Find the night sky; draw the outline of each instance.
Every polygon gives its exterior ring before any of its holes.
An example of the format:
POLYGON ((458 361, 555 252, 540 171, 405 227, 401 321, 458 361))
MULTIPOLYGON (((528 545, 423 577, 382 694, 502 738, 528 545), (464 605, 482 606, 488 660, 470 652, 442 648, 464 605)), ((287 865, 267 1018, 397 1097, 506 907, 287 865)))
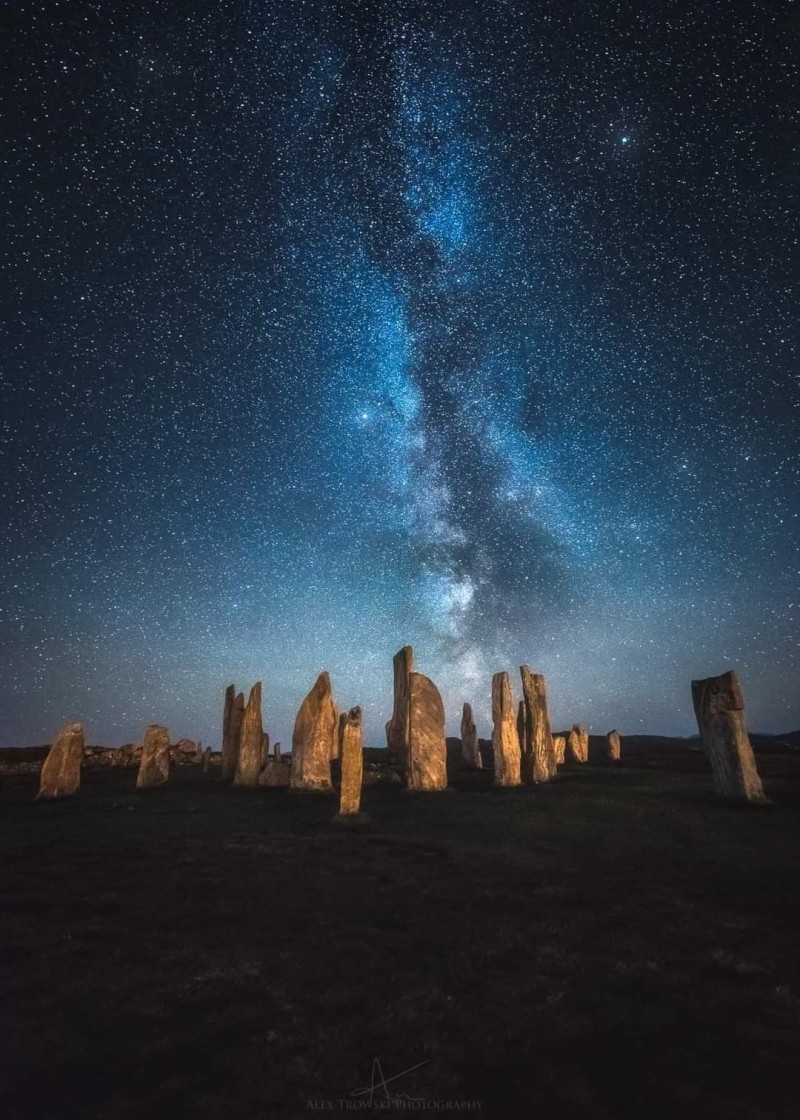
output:
POLYGON ((224 685, 263 679, 266 729, 288 746, 295 710, 321 669, 329 669, 340 706, 364 705, 366 743, 381 746, 391 706, 391 655, 406 642, 443 694, 453 734, 465 699, 474 703, 481 736, 489 736, 490 674, 526 663, 547 676, 553 726, 584 720, 597 732, 693 734, 689 679, 738 669, 751 729, 781 732, 800 725, 797 619, 798 583, 798 5, 786 2, 435 0, 217 0, 213 3, 77 2, 0 5, 3 206, 0 419, 3 545, 0 557, 0 745, 46 742, 63 721, 82 719, 90 743, 134 742, 151 721, 218 747, 224 685))

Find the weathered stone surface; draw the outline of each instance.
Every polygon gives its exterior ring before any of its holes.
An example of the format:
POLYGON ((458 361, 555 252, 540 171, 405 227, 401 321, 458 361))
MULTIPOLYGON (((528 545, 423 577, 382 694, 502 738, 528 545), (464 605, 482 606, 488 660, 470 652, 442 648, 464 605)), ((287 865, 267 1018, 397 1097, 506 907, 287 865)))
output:
POLYGON ((252 688, 243 715, 239 737, 239 744, 234 784, 251 787, 257 786, 262 764, 263 738, 264 734, 263 730, 261 706, 262 690, 261 682, 257 682, 252 688))
POLYGON ((223 720, 221 765, 221 776, 224 781, 232 781, 236 775, 241 729, 244 713, 244 698, 243 693, 235 694, 235 685, 231 683, 226 690, 223 720))
POLYGON ((553 736, 553 741, 556 765, 560 765, 564 763, 566 750, 567 736, 560 734, 553 736))
POLYGON ((621 757, 621 741, 619 733, 616 729, 607 733, 606 738, 606 748, 607 758, 612 761, 618 761, 621 757))
POLYGON ((295 722, 292 739, 291 788, 328 790, 332 788, 331 779, 331 761, 334 739, 337 733, 334 703, 329 673, 322 672, 300 707, 295 722))
POLYGON ((408 789, 429 791, 445 789, 447 785, 447 753, 445 737, 445 713, 440 693, 434 683, 421 673, 409 672, 408 677, 408 789))
POLYGON ((766 801, 744 719, 744 702, 740 686, 735 672, 729 671, 719 676, 692 681, 692 699, 703 746, 711 765, 714 792, 719 796, 758 802, 766 801))
POLYGON ((575 762, 582 763, 588 762, 589 752, 589 731, 585 726, 575 724, 572 728, 568 737, 568 748, 570 760, 575 762))
POLYGON ((340 729, 341 717, 346 713, 342 713, 334 700, 334 718, 336 730, 332 746, 331 761, 340 758, 340 729))
POLYGON ((525 742, 522 752, 522 779, 527 784, 550 782, 556 775, 556 768, 555 754, 547 709, 546 694, 544 677, 540 674, 534 674, 528 666, 520 666, 525 708, 525 742))
POLYGON ((360 812, 360 804, 363 776, 362 728, 361 723, 362 713, 358 706, 345 713, 341 713, 339 724, 339 750, 341 779, 340 788, 339 816, 356 815, 360 812))
POLYGON ((137 779, 137 788, 152 788, 163 784, 168 781, 170 760, 170 743, 168 729, 162 725, 149 725, 146 730, 144 738, 140 767, 137 779))
POLYGON ((482 769, 482 761, 479 748, 477 729, 470 703, 464 703, 461 724, 462 759, 467 766, 478 769, 482 769))
POLYGON ((290 760, 274 756, 269 756, 266 761, 259 776, 259 785, 274 788, 288 788, 290 784, 291 770, 290 760))
POLYGON ((400 767, 406 771, 409 767, 409 677, 414 670, 413 651, 412 646, 405 646, 393 657, 393 715, 386 725, 388 764, 400 767))
POLYGON ((45 800, 74 795, 80 786, 81 766, 84 750, 84 729, 81 723, 70 723, 61 728, 42 766, 40 774, 40 787, 36 798, 45 800))
POLYGON ((492 716, 493 724, 492 743, 494 759, 494 777, 493 784, 497 786, 518 786, 521 781, 521 753, 517 721, 510 679, 508 672, 501 672, 493 675, 492 682, 492 716))
POLYGON ((526 726, 525 717, 525 704, 524 700, 520 700, 518 705, 517 718, 517 732, 520 751, 524 748, 525 740, 525 730, 526 726))

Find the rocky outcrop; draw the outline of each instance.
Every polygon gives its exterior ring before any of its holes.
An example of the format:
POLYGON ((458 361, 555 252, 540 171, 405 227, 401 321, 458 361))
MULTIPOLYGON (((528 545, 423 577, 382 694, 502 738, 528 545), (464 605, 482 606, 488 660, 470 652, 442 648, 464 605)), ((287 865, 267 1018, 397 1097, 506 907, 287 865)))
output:
POLYGON ((692 698, 703 747, 711 765, 714 792, 720 797, 741 799, 753 802, 766 802, 765 797, 744 719, 744 701, 736 673, 729 671, 719 676, 692 681, 692 698))
POLYGON ((169 777, 170 755, 170 742, 168 729, 162 725, 149 725, 146 730, 142 749, 141 762, 136 784, 138 789, 157 787, 167 782, 169 777))
POLYGON ((526 784, 543 783, 553 780, 556 775, 556 765, 554 748, 547 709, 545 683, 543 675, 533 673, 528 666, 520 666, 525 710, 525 743, 522 749, 522 779, 526 784))
POLYGON ((223 718, 221 766, 221 776, 224 781, 233 781, 235 777, 237 768, 241 728, 244 715, 244 698, 243 693, 235 694, 235 685, 231 683, 226 690, 223 718))
POLYGON ((494 777, 493 784, 497 786, 519 786, 521 779, 521 752, 517 724, 517 720, 509 674, 505 671, 492 675, 492 719, 493 723, 492 742, 494 761, 494 777))
POLYGON ((355 816, 359 814, 363 775, 363 763, 361 710, 358 706, 340 715, 339 728, 340 787, 339 816, 355 816))
POLYGON ((393 711, 391 719, 386 723, 387 751, 387 762, 405 771, 409 766, 409 676, 414 671, 413 650, 411 646, 405 646, 393 657, 393 711))
POLYGON ((580 763, 584 763, 588 762, 589 752, 589 731, 584 725, 573 725, 568 737, 568 745, 569 759, 574 762, 580 763))
POLYGON ((331 790, 331 762, 334 739, 337 733, 336 715, 329 674, 323 671, 301 705, 296 718, 292 737, 291 788, 298 789, 331 790))
POLYGON ((447 751, 445 737, 445 713, 440 693, 434 683, 421 673, 409 672, 408 677, 408 789, 426 791, 441 790, 447 788, 447 751))
POLYGON ((40 774, 40 787, 36 798, 46 800, 74 795, 80 786, 81 766, 84 750, 84 732, 83 725, 79 723, 70 723, 61 728, 42 766, 40 774))
POLYGON ((257 682, 251 690, 241 723, 237 761, 234 781, 235 785, 251 787, 257 786, 262 765, 263 743, 264 737, 261 706, 262 692, 261 682, 257 682))
POLYGON ((619 761, 621 757, 621 739, 618 731, 615 729, 607 733, 606 738, 606 754, 609 761, 619 761))
POLYGON ((464 703, 460 729, 461 733, 461 746, 462 760, 466 766, 476 769, 482 769, 482 761, 479 747, 477 729, 470 703, 464 703))

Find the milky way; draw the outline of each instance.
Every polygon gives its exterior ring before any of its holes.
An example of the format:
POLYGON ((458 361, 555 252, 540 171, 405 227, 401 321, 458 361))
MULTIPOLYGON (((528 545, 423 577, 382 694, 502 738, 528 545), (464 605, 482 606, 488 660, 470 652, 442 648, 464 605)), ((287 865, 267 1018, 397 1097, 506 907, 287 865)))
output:
POLYGON ((338 702, 365 706, 368 742, 380 746, 391 703, 391 655, 406 642, 443 691, 451 733, 469 699, 487 736, 491 673, 526 662, 547 675, 555 725, 580 719, 599 731, 692 733, 689 679, 736 667, 743 682, 751 727, 776 731, 800 725, 797 643, 797 90, 800 25, 792 4, 590 3, 222 2, 205 9, 144 2, 27 5, 27 14, 2 17, 6 218, 0 435, 5 533, 0 573, 0 740, 10 745, 43 741, 68 717, 85 720, 91 742, 133 741, 151 720, 217 744, 223 687, 263 679, 266 727, 286 743, 298 703, 322 668, 330 669, 338 702))

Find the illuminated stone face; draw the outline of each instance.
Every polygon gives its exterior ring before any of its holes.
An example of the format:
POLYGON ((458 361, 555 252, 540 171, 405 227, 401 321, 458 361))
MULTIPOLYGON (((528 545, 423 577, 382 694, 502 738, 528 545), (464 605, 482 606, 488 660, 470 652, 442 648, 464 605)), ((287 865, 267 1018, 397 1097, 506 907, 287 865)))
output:
POLYGON ((692 681, 692 699, 703 746, 711 765, 714 791, 718 796, 744 799, 755 802, 766 801, 744 719, 744 701, 736 674, 730 671, 719 676, 692 681))
POLYGON ((291 788, 327 790, 331 789, 331 760, 335 752, 335 740, 337 733, 337 716, 329 674, 323 671, 301 704, 295 722, 292 740, 291 788))
POLYGON ((550 782, 556 775, 556 767, 555 754, 548 716, 545 683, 543 675, 533 673, 527 665, 520 668, 525 706, 525 742, 522 752, 522 779, 527 784, 550 782))
POLYGON ((84 751, 84 731, 81 723, 73 723, 65 726, 59 731, 41 770, 40 787, 37 797, 44 800, 73 795, 78 789, 80 784, 81 764, 84 751))
POLYGON ((137 779, 137 788, 152 788, 167 783, 169 776, 170 754, 170 741, 168 729, 162 725, 150 725, 146 730, 144 738, 140 768, 137 779))
POLYGON ((492 716, 493 724, 492 741, 494 757, 494 784, 498 786, 518 786, 521 781, 521 751, 513 696, 509 674, 505 672, 495 673, 492 679, 492 716))
POLYGON ((447 758, 445 734, 445 713, 440 693, 433 682, 423 674, 412 672, 409 676, 409 754, 408 788, 416 790, 441 790, 447 787, 447 758))

